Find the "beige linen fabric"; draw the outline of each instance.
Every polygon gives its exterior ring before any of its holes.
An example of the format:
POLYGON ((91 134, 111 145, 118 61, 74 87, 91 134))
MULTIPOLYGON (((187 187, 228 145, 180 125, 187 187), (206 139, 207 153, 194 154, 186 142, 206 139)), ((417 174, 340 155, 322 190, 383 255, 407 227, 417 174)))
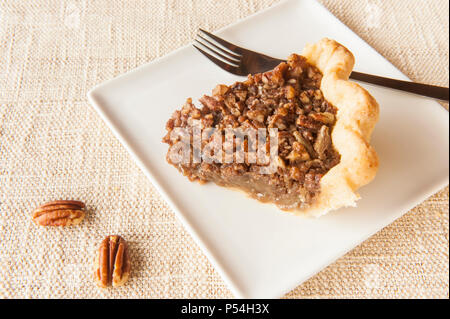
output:
MULTIPOLYGON (((0 2, 0 298, 71 298, 112 297, 116 298, 232 297, 230 291, 151 184, 87 102, 86 94, 93 86, 161 56, 191 41, 198 27, 215 30, 274 4, 275 0, 229 1, 197 0, 139 1, 74 0, 24 1, 9 0, 0 2), (131 277, 127 285, 121 288, 104 290, 96 288, 92 280, 91 261, 95 247, 108 234, 119 234, 129 241, 133 265, 131 277), (63 229, 36 227, 29 217, 33 208, 46 201, 59 198, 85 200, 89 210, 85 221, 78 226, 63 229)), ((405 298, 448 298, 448 243, 448 189, 447 187, 286 295, 290 298, 392 297, 405 298)), ((341 20, 415 81, 448 86, 449 28, 448 21, 449 9, 447 0, 412 1, 344 0, 321 0, 323 4, 341 20)))

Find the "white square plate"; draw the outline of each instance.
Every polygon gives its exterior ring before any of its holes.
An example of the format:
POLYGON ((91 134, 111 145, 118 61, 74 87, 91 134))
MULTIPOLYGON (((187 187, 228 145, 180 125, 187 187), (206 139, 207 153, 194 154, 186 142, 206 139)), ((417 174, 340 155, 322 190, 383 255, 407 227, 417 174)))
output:
MULTIPOLYGON (((165 124, 175 109, 181 107, 187 97, 193 97, 194 101, 219 83, 230 83, 243 79, 224 72, 206 59, 191 46, 186 46, 164 57, 117 78, 100 85, 88 94, 92 104, 164 197, 222 276, 237 297, 256 298, 280 297, 384 227, 448 183, 449 132, 448 113, 440 105, 431 100, 369 85, 364 85, 380 103, 380 120, 376 127, 372 142, 380 157, 380 169, 374 181, 361 189, 361 198, 357 208, 342 209, 317 219, 306 219, 281 212, 271 205, 264 205, 237 192, 216 186, 191 183, 164 160, 168 146, 160 141, 165 132, 165 124)), ((283 2, 222 30, 218 34, 236 44, 280 58, 285 57, 294 52, 301 52, 306 43, 317 41, 325 36, 335 39, 348 47, 356 56, 355 70, 402 79, 408 78, 315 1, 294 0, 283 2)))

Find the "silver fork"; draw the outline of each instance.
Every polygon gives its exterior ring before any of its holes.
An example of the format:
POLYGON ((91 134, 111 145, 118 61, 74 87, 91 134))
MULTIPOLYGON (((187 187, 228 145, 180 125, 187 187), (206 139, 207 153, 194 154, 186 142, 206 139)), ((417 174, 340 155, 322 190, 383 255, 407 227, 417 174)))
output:
MULTIPOLYGON (((256 52, 240 47, 222 39, 200 28, 195 41, 194 47, 210 60, 223 69, 233 74, 241 76, 263 72, 270 70, 285 60, 278 59, 256 52)), ((379 76, 362 73, 353 71, 350 76, 351 79, 399 90, 421 95, 444 101, 449 101, 449 88, 393 79, 379 76)))

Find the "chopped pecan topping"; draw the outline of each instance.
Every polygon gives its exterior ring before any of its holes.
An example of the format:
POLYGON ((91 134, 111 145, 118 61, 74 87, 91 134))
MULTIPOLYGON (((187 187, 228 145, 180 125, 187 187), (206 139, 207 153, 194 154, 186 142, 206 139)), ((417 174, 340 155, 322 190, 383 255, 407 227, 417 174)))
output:
POLYGON ((229 90, 228 86, 221 84, 220 84, 216 86, 216 87, 212 92, 213 95, 216 96, 221 96, 227 93, 229 90))
POLYGON ((331 138, 329 134, 329 128, 325 125, 323 125, 320 130, 317 136, 317 138, 314 145, 314 148, 317 153, 319 157, 319 159, 326 159, 326 151, 330 148, 331 144, 331 138))
MULTIPOLYGON (((213 181, 220 185, 240 188, 259 200, 273 202, 285 209, 300 208, 309 205, 320 191, 320 178, 340 161, 340 156, 332 146, 331 133, 336 120, 336 108, 326 100, 320 88, 322 75, 318 69, 308 63, 304 57, 293 54, 288 58, 287 63, 282 63, 271 71, 259 74, 251 75, 243 82, 237 82, 229 86, 221 84, 215 87, 210 97, 206 95, 201 98, 202 108, 198 110, 189 99, 180 111, 176 111, 166 124, 167 134, 162 140, 170 145, 169 152, 176 142, 169 138, 171 132, 175 127, 192 128, 199 120, 203 128, 214 128, 220 130, 227 128, 252 129, 278 129, 278 156, 271 158, 277 172, 261 176, 258 169, 265 165, 259 159, 255 162, 250 161, 250 152, 256 148, 245 141, 243 163, 176 163, 169 161, 191 180, 200 182, 213 181)), ((228 142, 223 145, 223 150, 237 158, 236 154, 243 148, 228 142)), ((268 138, 265 150, 268 152, 268 138)), ((211 142, 212 138, 204 143, 211 142)))
POLYGON ((334 124, 335 120, 335 118, 334 114, 327 112, 320 112, 318 113, 311 113, 309 116, 316 121, 318 121, 325 124, 334 124))
POLYGON ((303 115, 299 115, 297 119, 296 124, 301 127, 315 131, 317 131, 322 125, 323 124, 313 119, 312 117, 303 115))

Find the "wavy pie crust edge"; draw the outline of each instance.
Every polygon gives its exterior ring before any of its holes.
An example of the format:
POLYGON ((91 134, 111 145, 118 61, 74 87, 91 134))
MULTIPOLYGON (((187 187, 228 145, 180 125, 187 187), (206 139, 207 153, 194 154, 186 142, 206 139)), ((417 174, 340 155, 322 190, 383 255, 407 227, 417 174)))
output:
POLYGON ((328 171, 321 179, 321 191, 313 204, 308 208, 296 211, 295 213, 319 216, 341 207, 356 206, 356 202, 360 197, 357 191, 360 187, 367 184, 375 177, 379 164, 378 157, 373 147, 369 144, 371 135, 379 116, 379 107, 377 102, 364 88, 348 80, 354 65, 354 56, 346 47, 331 39, 325 38, 316 43, 306 46, 302 55, 307 58, 308 62, 318 68, 322 73, 321 89, 325 98, 337 108, 336 122, 331 135, 334 147, 341 155, 341 162, 328 171))

